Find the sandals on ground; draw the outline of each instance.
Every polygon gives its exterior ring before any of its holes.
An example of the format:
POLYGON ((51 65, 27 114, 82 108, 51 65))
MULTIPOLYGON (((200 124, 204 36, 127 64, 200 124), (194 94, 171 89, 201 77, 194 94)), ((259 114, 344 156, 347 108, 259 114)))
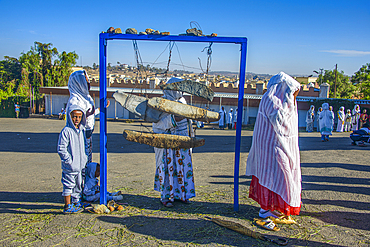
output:
POLYGON ((271 219, 267 218, 268 219, 254 219, 255 223, 259 226, 267 230, 274 231, 278 231, 281 229, 277 227, 275 223, 271 219))
POLYGON ((164 201, 160 200, 160 202, 161 202, 163 206, 168 208, 173 207, 173 205, 171 201, 164 201))
POLYGON ((278 218, 269 217, 269 219, 270 219, 276 224, 297 224, 297 222, 290 216, 282 215, 284 216, 282 216, 278 218))

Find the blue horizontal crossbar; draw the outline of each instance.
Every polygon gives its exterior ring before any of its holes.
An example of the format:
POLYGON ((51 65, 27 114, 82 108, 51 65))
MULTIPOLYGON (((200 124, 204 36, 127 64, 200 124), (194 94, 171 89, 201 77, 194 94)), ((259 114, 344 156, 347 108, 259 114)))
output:
POLYGON ((247 38, 239 37, 222 37, 200 36, 186 36, 164 35, 149 35, 127 34, 120 34, 104 33, 100 33, 100 38, 102 38, 108 40, 118 39, 125 40, 135 40, 158 41, 171 41, 194 42, 202 42, 225 43, 231 43, 238 44, 245 43, 247 42, 247 38))

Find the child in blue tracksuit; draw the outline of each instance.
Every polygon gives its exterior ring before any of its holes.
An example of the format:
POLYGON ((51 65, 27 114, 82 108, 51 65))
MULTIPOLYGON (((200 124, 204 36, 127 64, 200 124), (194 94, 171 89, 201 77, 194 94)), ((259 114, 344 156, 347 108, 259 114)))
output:
POLYGON ((83 184, 81 172, 86 165, 88 159, 87 154, 87 149, 84 125, 85 121, 85 115, 83 109, 77 105, 72 105, 68 108, 66 125, 59 135, 57 151, 61 159, 62 177, 63 190, 62 195, 64 199, 65 206, 63 211, 65 214, 78 213, 83 211, 83 206, 86 206, 81 202, 82 182, 83 184))
MULTIPOLYGON (((93 163, 88 163, 86 170, 85 182, 83 192, 84 199, 87 201, 93 202, 99 200, 100 198, 100 190, 99 181, 98 177, 100 176, 100 167, 99 163, 91 162, 93 163)), ((117 201, 124 199, 123 198, 120 191, 119 192, 111 193, 108 192, 107 197, 108 201, 112 200, 117 201)))

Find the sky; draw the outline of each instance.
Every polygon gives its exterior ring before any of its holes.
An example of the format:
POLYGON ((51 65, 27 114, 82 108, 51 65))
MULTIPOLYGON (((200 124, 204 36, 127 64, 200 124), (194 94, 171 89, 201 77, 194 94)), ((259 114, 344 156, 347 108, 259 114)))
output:
MULTIPOLYGON (((6 56, 19 58, 23 52, 28 52, 35 42, 50 43, 60 51, 75 52, 79 55, 77 65, 91 66, 99 61, 99 33, 111 27, 120 28, 124 31, 128 28, 134 28, 140 31, 150 28, 161 31, 167 31, 174 35, 185 33, 193 21, 198 23, 204 34, 216 33, 220 36, 229 37, 244 37, 248 38, 247 63, 247 72, 272 75, 282 71, 292 75, 317 75, 312 71, 333 70, 338 64, 338 70, 351 76, 370 60, 370 0, 339 0, 335 1, 321 0, 300 1, 292 0, 260 0, 250 1, 246 0, 180 1, 144 1, 140 0, 132 1, 69 1, 44 1, 40 0, 28 1, 0 0, 0 61, 6 56)), ((185 43, 177 42, 172 51, 170 69, 183 69, 199 73, 206 68, 207 55, 204 49, 208 44, 203 43, 185 43)), ((212 44, 211 71, 239 71, 240 46, 233 44, 212 44)), ((143 63, 156 67, 166 68, 169 55, 168 42, 138 41, 138 46, 143 63)), ((117 62, 135 66, 136 62, 132 41, 116 41, 108 41, 107 61, 115 66, 117 62)))

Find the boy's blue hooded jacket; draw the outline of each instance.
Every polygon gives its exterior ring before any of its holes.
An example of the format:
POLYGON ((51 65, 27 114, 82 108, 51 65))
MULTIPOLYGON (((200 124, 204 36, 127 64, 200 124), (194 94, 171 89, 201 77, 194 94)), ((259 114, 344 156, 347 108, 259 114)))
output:
POLYGON ((80 106, 76 105, 72 105, 68 108, 66 125, 63 129, 59 135, 58 145, 57 150, 59 155, 61 159, 61 166, 64 172, 80 172, 84 168, 86 164, 88 159, 87 154, 87 147, 85 135, 85 112, 80 106), (79 129, 74 126, 70 113, 75 110, 80 110, 83 114, 79 129))

